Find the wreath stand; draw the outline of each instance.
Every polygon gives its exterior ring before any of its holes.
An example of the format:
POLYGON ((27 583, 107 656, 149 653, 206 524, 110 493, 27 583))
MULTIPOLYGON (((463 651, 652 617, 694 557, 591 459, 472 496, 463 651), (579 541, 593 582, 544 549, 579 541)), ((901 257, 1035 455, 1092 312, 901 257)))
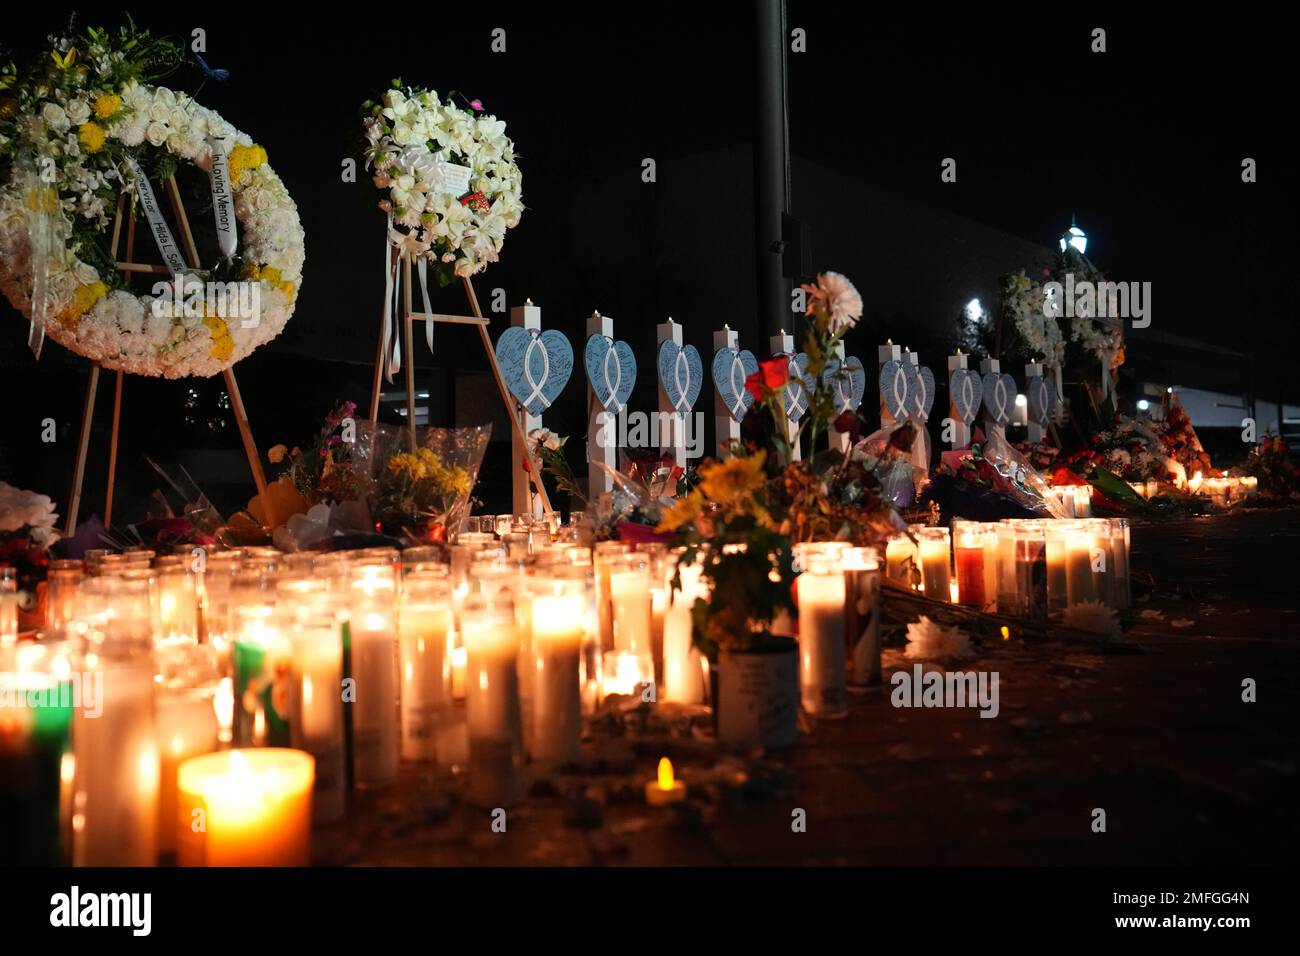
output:
MULTIPOLYGON (((490 320, 483 316, 470 276, 461 278, 473 315, 468 316, 413 311, 412 259, 409 253, 400 251, 403 272, 402 343, 406 356, 404 383, 406 406, 406 427, 409 445, 413 450, 416 445, 413 325, 415 319, 453 325, 472 325, 477 327, 489 366, 512 425, 513 435, 521 454, 521 460, 527 463, 529 476, 548 517, 555 515, 538 466, 531 451, 522 417, 526 413, 512 395, 503 379, 487 329, 490 320)), ((385 350, 385 330, 387 315, 381 315, 372 389, 369 419, 372 426, 377 422, 384 366, 388 360, 385 350)), ((390 245, 390 257, 395 248, 390 245)))
MULTIPOLYGON (((125 194, 119 193, 109 251, 116 268, 128 278, 133 273, 171 275, 166 266, 134 262, 136 215, 134 203, 127 203, 125 194), (126 213, 125 261, 116 260, 126 213)), ((76 455, 73 482, 67 517, 67 534, 71 535, 76 527, 101 364, 92 361, 76 455)), ((223 371, 227 392, 258 493, 263 496, 267 489, 267 482, 232 366, 223 371)), ((116 370, 114 400, 104 514, 104 527, 111 526, 124 374, 122 370, 116 370)), ((192 268, 199 268, 200 260, 174 176, 168 176, 164 186, 179 227, 186 257, 192 268)))

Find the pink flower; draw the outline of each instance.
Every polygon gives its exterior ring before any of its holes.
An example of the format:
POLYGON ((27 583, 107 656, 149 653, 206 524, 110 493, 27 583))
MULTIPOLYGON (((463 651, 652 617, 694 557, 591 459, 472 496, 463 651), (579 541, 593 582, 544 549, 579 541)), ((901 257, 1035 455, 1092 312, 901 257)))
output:
POLYGON ((472 109, 476 111, 482 111, 484 108, 482 102, 478 99, 474 99, 469 104, 472 109))

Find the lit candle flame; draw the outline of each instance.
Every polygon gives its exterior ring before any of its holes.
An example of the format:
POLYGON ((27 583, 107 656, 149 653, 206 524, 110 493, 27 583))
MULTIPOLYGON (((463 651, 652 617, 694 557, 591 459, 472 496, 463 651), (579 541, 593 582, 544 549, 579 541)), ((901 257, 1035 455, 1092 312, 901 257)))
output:
POLYGON ((1010 630, 1008 626, 1003 625, 1000 630, 1003 640, 1009 640, 1010 636, 1010 630))
POLYGON ((672 764, 668 757, 664 756, 659 762, 658 767, 658 785, 661 790, 667 791, 673 789, 674 783, 674 774, 672 764))

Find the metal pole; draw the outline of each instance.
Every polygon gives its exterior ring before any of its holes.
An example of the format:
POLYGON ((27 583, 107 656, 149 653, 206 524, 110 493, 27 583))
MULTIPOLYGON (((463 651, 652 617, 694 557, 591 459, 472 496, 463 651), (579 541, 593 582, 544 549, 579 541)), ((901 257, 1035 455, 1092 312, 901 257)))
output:
POLYGON ((784 0, 756 0, 755 47, 755 126, 754 159, 757 307, 763 337, 778 335, 788 322, 789 286, 782 269, 782 214, 788 210, 790 202, 789 157, 786 92, 786 52, 787 36, 784 0))

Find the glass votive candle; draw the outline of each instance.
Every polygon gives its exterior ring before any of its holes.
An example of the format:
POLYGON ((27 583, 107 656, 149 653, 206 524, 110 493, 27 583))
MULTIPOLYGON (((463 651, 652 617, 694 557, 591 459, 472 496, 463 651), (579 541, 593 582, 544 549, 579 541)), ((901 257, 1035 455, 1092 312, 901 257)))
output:
POLYGON ((1114 607, 1115 569, 1112 541, 1112 530, 1109 520, 1104 518, 1093 518, 1084 520, 1084 526, 1091 537, 1090 560, 1094 581, 1094 589, 1099 601, 1109 607, 1114 607))
POLYGON ((602 650, 610 650, 615 649, 613 610, 610 587, 611 564, 619 557, 630 552, 630 546, 620 541, 603 541, 595 544, 593 551, 593 564, 595 572, 595 595, 602 650))
POLYGON ((232 657, 232 670, 234 701, 233 742, 236 747, 259 746, 288 746, 291 740, 292 649, 274 604, 238 605, 234 610, 235 627, 232 657))
POLYGON ((1045 528, 1042 523, 1025 521, 1015 527, 1015 571, 1016 615, 1040 622, 1047 618, 1047 574, 1045 528))
POLYGON ((1132 604, 1130 566, 1130 524, 1128 518, 1118 517, 1109 519, 1111 535, 1111 548, 1113 567, 1114 606, 1118 609, 1128 609, 1132 604))
POLYGON ((531 661, 524 661, 532 672, 530 755, 537 761, 551 765, 570 763, 578 758, 581 729, 581 669, 588 599, 586 576, 578 568, 566 573, 557 571, 540 576, 533 580, 531 626, 531 661))
POLYGON ((1081 523, 1075 523, 1064 532, 1065 543, 1067 599, 1068 605, 1097 600, 1096 580, 1093 571, 1093 533, 1081 523))
POLYGON ((188 557, 174 556, 176 561, 155 569, 157 593, 155 641, 160 644, 197 643, 199 634, 198 623, 198 600, 195 575, 190 572, 188 557))
POLYGON ((982 608, 990 602, 986 590, 985 546, 982 526, 977 522, 954 519, 953 524, 953 549, 960 605, 982 608))
POLYGON ((46 631, 49 636, 59 638, 67 635, 69 625, 75 617, 76 593, 84 573, 82 561, 77 559, 58 559, 50 562, 47 574, 47 599, 46 631))
POLYGON ((613 633, 613 650, 653 658, 652 629, 652 611, 650 563, 644 554, 632 552, 615 556, 609 559, 609 587, 613 633))
POLYGON ((851 666, 850 679, 856 685, 874 686, 881 682, 879 588, 879 563, 877 549, 868 547, 851 547, 844 551, 841 562, 845 579, 846 598, 845 605, 845 621, 848 658, 851 666))
POLYGON ((1072 521, 1059 520, 1047 522, 1045 529, 1045 556, 1047 567, 1047 598, 1049 614, 1063 612, 1069 605, 1068 578, 1068 537, 1070 533, 1078 530, 1078 524, 1072 521))
POLYGON ((472 803, 486 807, 509 806, 523 796, 523 749, 518 677, 519 645, 513 603, 508 595, 478 595, 467 596, 462 612, 462 627, 466 658, 466 693, 470 775, 469 796, 472 803))
POLYGON ((949 602, 951 597, 950 539, 949 530, 943 527, 927 527, 920 529, 918 540, 923 589, 927 597, 938 601, 949 602))
POLYGON ((1090 518, 1092 515, 1091 503, 1092 493, 1092 485, 1078 485, 1074 487, 1074 516, 1080 518, 1090 518))
POLYGON ((312 808, 313 819, 322 822, 336 822, 344 817, 347 781, 345 721, 342 693, 343 667, 343 628, 346 618, 339 594, 327 580, 299 578, 280 582, 277 588, 277 616, 290 648, 295 701, 290 713, 290 740, 293 747, 311 755, 315 762, 312 808))
POLYGON ((355 695, 351 708, 353 777, 356 786, 363 788, 381 786, 390 782, 397 776, 400 746, 398 710, 399 695, 398 684, 397 584, 393 566, 360 565, 352 567, 352 597, 350 603, 350 673, 344 676, 352 678, 355 695))
POLYGON ((702 572, 698 563, 687 565, 675 563, 676 574, 679 578, 680 588, 671 591, 665 615, 663 651, 663 677, 662 700, 685 704, 702 704, 705 699, 702 658, 693 641, 693 623, 692 610, 697 598, 708 599, 708 591, 702 580, 702 572))
POLYGON ((13 644, 17 641, 18 627, 18 604, 19 600, 17 570, 9 567, 0 567, 0 646, 13 644))
POLYGON ((812 716, 838 718, 847 715, 845 610, 846 600, 845 576, 836 559, 825 553, 805 552, 803 558, 805 570, 797 577, 799 668, 802 707, 812 716))
POLYGON ((179 831, 190 826, 193 821, 178 818, 177 789, 177 773, 180 763, 189 757, 218 750, 219 732, 215 703, 220 678, 215 650, 207 645, 181 644, 158 650, 158 684, 155 698, 157 743, 160 761, 159 792, 159 854, 166 858, 176 852, 179 831))
POLYGON ((258 748, 247 750, 228 750, 189 758, 178 769, 178 806, 181 819, 203 818, 204 827, 185 826, 179 833, 178 863, 183 866, 305 866, 310 864, 312 793, 315 769, 312 755, 296 750, 279 748, 258 748))
POLYGON ((886 546, 886 565, 885 578, 904 587, 914 589, 919 578, 918 567, 918 553, 914 541, 909 535, 900 533, 890 536, 886 546))
POLYGON ((57 866, 66 863, 63 833, 62 794, 65 769, 71 766, 71 732, 74 698, 67 648, 61 641, 0 645, 0 700, 6 701, 0 712, 0 859, 8 866, 57 866))
POLYGON ((452 599, 450 578, 444 571, 427 570, 408 573, 404 578, 399 620, 400 666, 401 670, 402 758, 413 760, 437 760, 439 734, 452 704, 450 655, 453 627, 452 599))
POLYGON ((155 667, 148 579, 124 574, 83 581, 76 627, 84 630, 84 652, 78 676, 82 683, 82 703, 73 712, 74 763, 71 820, 74 866, 152 866, 157 863, 159 778, 160 770, 155 718, 155 667))

